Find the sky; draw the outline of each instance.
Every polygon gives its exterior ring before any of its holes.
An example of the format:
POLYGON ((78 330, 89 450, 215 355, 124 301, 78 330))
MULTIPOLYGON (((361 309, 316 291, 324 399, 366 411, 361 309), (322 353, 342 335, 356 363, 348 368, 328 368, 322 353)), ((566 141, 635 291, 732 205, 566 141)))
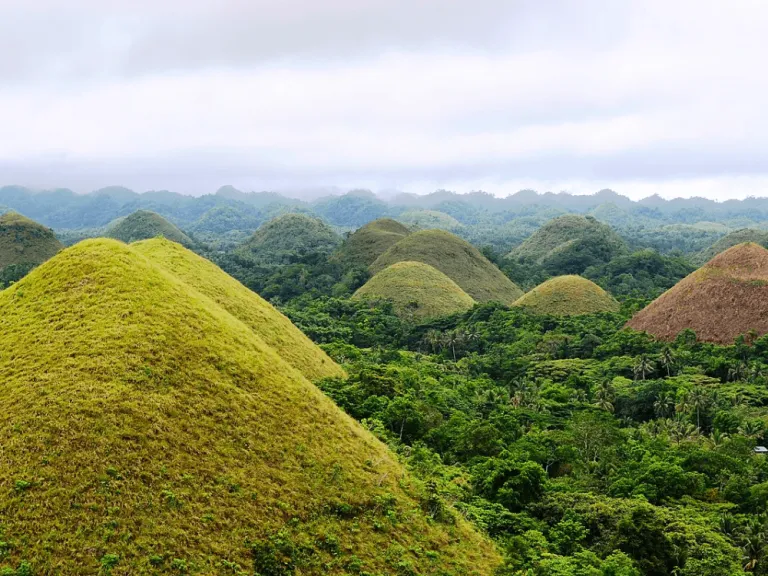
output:
POLYGON ((502 196, 522 189, 591 193, 606 187, 636 199, 657 193, 667 198, 701 196, 721 200, 768 194, 768 75, 764 72, 768 43, 768 1, 755 0, 131 0, 0 0, 0 184, 20 184, 38 188, 67 187, 82 193, 110 184, 202 195, 228 183, 243 190, 277 190, 301 195, 331 188, 414 192, 483 190, 502 196))

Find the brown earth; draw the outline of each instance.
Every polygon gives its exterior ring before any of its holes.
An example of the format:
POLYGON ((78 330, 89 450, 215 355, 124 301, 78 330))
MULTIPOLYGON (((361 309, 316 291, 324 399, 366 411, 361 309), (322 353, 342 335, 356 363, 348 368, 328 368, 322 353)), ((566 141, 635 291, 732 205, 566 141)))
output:
POLYGON ((682 280, 634 316, 625 326, 640 331, 644 331, 662 340, 673 340, 682 330, 691 329, 696 333, 698 340, 722 344, 731 344, 738 335, 754 332, 759 336, 768 333, 768 250, 755 243, 741 243, 719 254, 702 267, 682 280))

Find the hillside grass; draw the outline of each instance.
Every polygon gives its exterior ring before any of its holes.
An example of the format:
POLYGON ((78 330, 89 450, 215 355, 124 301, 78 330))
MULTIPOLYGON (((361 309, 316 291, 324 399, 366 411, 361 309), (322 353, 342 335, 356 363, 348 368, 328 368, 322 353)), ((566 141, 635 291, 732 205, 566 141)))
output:
POLYGON ((602 312, 617 312, 620 308, 620 304, 614 297, 592 281, 575 275, 567 275, 553 278, 532 289, 515 302, 515 306, 520 306, 539 314, 562 316, 581 315, 602 312))
POLYGON ((398 216, 398 220, 412 228, 417 229, 441 229, 451 231, 459 229, 463 226, 457 219, 450 215, 440 211, 421 209, 412 209, 403 212, 398 216))
POLYGON ((511 304, 524 293, 492 263, 481 254, 479 250, 464 240, 448 232, 440 230, 427 230, 414 233, 404 238, 381 255, 370 267, 371 272, 375 274, 397 262, 410 261, 422 262, 436 268, 452 280, 473 299, 479 302, 497 301, 506 304, 511 304))
POLYGON ((375 275, 352 296, 356 299, 379 299, 392 301, 395 312, 401 317, 410 320, 422 321, 467 311, 474 305, 475 301, 447 276, 432 266, 419 262, 407 262, 395 263, 375 275))
POLYGON ((213 263, 178 244, 162 238, 132 243, 132 248, 189 286, 212 300, 246 325, 286 361, 312 381, 322 378, 344 376, 344 371, 282 314, 269 303, 223 271, 213 263))
POLYGON ((768 247, 768 232, 761 230, 747 228, 734 231, 719 239, 715 243, 694 255, 692 259, 695 264, 704 264, 722 252, 736 245, 748 242, 752 242, 760 245, 764 247, 768 247))
POLYGON ((9 266, 30 267, 44 262, 53 256, 64 247, 58 240, 52 230, 13 211, 0 215, 0 271, 9 266))
POLYGON ((250 260, 259 262, 280 264, 289 262, 291 256, 297 254, 323 252, 328 254, 334 251, 342 242, 342 238, 329 226, 320 219, 303 214, 292 213, 279 216, 262 225, 255 232, 247 241, 236 250, 239 255, 250 260))
POLYGON ((266 564, 292 566, 301 574, 346 574, 352 568, 370 573, 491 574, 500 561, 493 547, 457 517, 452 524, 426 520, 417 487, 385 447, 326 398, 240 319, 130 247, 113 240, 87 240, 61 253, 0 295, 0 443, 3 459, 0 468, 0 569, 29 561, 33 574, 253 574, 266 564))
POLYGON ((370 266, 377 258, 410 233, 409 229, 401 223, 389 218, 383 218, 370 222, 350 235, 334 256, 334 259, 351 266, 370 266))
POLYGON ((106 236, 127 243, 158 237, 163 237, 188 247, 194 246, 194 241, 176 226, 158 214, 145 210, 139 210, 129 215, 116 220, 108 225, 105 232, 106 236))

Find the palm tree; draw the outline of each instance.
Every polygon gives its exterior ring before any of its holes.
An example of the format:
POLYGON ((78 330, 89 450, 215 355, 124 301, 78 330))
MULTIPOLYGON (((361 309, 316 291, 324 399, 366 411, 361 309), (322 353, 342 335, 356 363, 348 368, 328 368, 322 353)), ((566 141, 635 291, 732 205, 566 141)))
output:
POLYGON ((445 334, 443 341, 445 345, 451 347, 454 363, 456 360, 456 347, 461 345, 463 342, 463 334, 456 330, 454 330, 445 334))
POLYGON ((700 386, 696 386, 689 394, 689 402, 692 409, 696 411, 697 426, 700 430, 700 415, 702 411, 707 409, 711 401, 711 397, 707 390, 700 386))
POLYGON ((596 392, 595 397, 597 406, 604 410, 612 413, 614 410, 614 406, 615 392, 610 382, 606 380, 601 382, 596 392))
POLYGON ((667 372, 668 378, 671 374, 676 365, 676 359, 670 347, 666 346, 663 350, 659 362, 661 365, 667 372))
POLYGON ((674 396, 669 392, 664 392, 659 395, 653 406, 657 417, 667 418, 671 414, 675 407, 674 396))
POLYGON ((655 364, 649 359, 647 355, 642 355, 639 360, 638 364, 634 367, 634 371, 635 379, 639 377, 643 380, 645 380, 647 375, 651 373, 655 370, 655 364))
POLYGON ((433 354, 438 352, 439 347, 442 345, 442 338, 440 332, 436 330, 429 330, 424 337, 425 341, 429 344, 432 350, 433 354))
POLYGON ((758 436, 762 433, 763 429, 761 423, 758 421, 752 420, 748 420, 741 425, 738 429, 739 433, 750 438, 754 438, 758 436))
POLYGON ((730 436, 726 433, 718 431, 713 431, 710 437, 713 447, 717 447, 722 445, 730 436))

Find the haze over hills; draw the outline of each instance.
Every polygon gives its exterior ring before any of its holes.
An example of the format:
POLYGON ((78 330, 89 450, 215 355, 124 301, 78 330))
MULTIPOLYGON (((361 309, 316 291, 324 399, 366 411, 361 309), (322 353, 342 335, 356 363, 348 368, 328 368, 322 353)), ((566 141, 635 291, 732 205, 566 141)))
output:
POLYGON ((759 336, 768 333, 768 250, 755 243, 743 243, 732 247, 716 256, 706 264, 682 280, 634 316, 626 325, 632 329, 646 332, 663 340, 672 340, 682 331, 688 329, 693 330, 699 340, 724 344, 732 344, 737 336, 754 332, 759 336))
POLYGON ((121 574, 257 572, 284 562, 306 574, 342 573, 351 563, 371 573, 392 572, 405 564, 419 574, 460 573, 491 574, 499 559, 492 546, 456 516, 451 522, 427 521, 419 500, 419 490, 388 450, 315 388, 246 323, 179 278, 178 257, 192 267, 187 255, 161 240, 130 247, 113 240, 88 240, 64 251, 0 295, 0 371, 5 377, 0 392, 0 435, 4 440, 0 484, 0 521, 3 531, 3 563, 33 562, 36 572, 69 575, 107 571, 121 574), (285 556, 285 543, 303 550, 301 555, 285 556))
POLYGON ((615 312, 619 310, 620 306, 619 302, 609 293, 590 280, 574 275, 567 275, 553 278, 532 289, 515 302, 514 305, 524 307, 538 314, 565 316, 589 314, 603 312, 615 312))
POLYGON ((495 301, 510 304, 522 295, 522 291, 476 248, 457 236, 443 230, 426 230, 413 233, 405 237, 391 247, 374 261, 370 268, 374 274, 397 262, 408 261, 422 262, 436 268, 460 286, 466 293, 479 302, 495 301))
POLYGON ((720 253, 736 245, 747 242, 755 243, 768 248, 768 231, 751 229, 741 229, 730 233, 721 238, 712 245, 692 257, 692 261, 698 264, 702 264, 710 260, 720 253))
POLYGON ((380 299, 392 301, 396 313, 403 318, 420 321, 432 319, 467 311, 474 305, 475 301, 447 276, 432 266, 419 262, 403 261, 388 266, 375 275, 352 296, 356 299, 380 299))
POLYGON ((177 227, 158 214, 144 210, 140 210, 113 222, 106 228, 106 236, 128 243, 158 237, 163 237, 189 247, 194 245, 194 241, 177 227))

